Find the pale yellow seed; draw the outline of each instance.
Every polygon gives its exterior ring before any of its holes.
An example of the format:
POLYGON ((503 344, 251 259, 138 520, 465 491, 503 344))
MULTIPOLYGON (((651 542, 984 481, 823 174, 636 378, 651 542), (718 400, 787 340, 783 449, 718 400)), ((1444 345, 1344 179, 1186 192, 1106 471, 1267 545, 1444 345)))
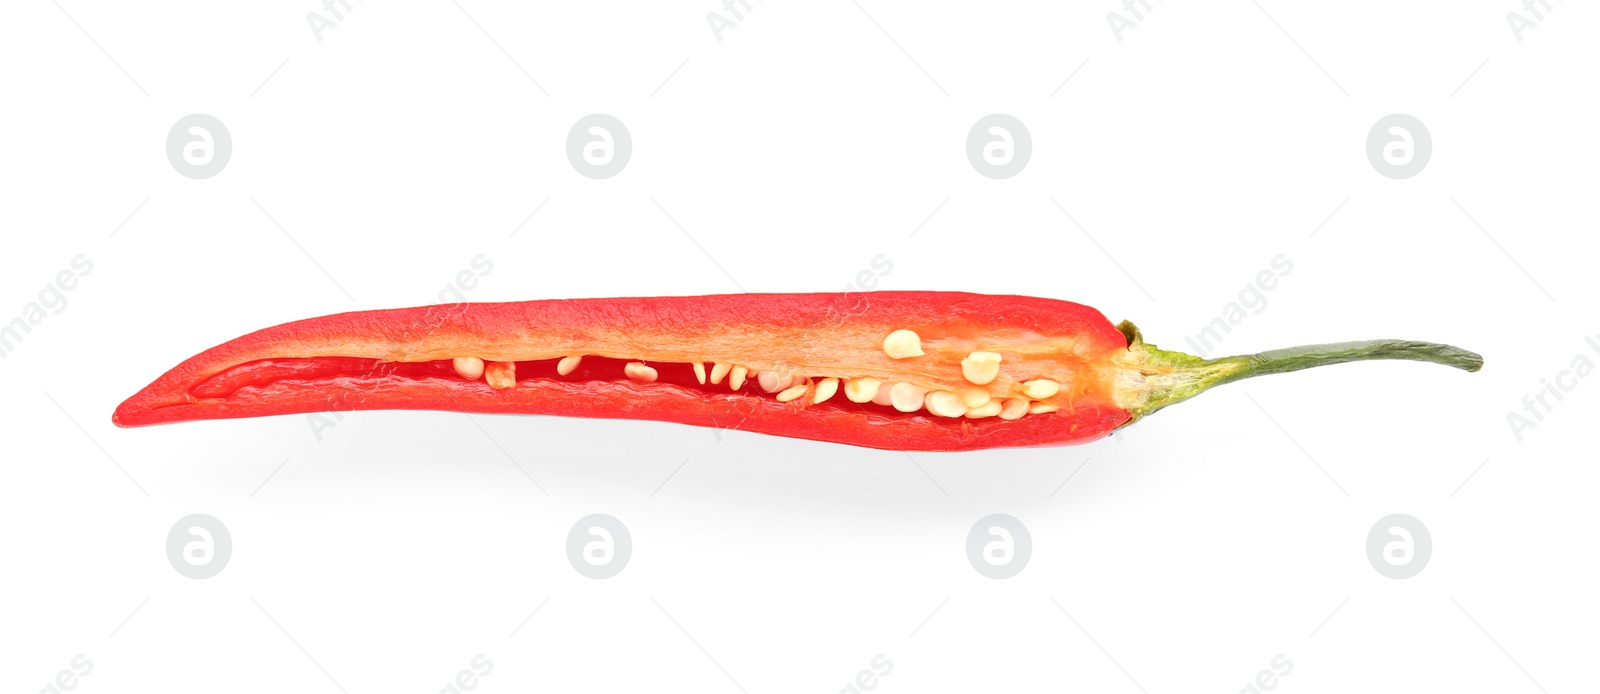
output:
POLYGON ((748 373, 748 368, 741 366, 732 366, 729 381, 731 390, 737 390, 741 388, 745 381, 748 373))
POLYGON ((933 391, 926 394, 925 399, 925 405, 929 412, 938 416, 954 418, 963 416, 967 411, 967 407, 963 404, 961 396, 953 392, 947 391, 933 391))
POLYGON ((906 382, 894 383, 890 393, 890 404, 898 411, 908 413, 917 411, 923 407, 925 396, 928 390, 906 382))
POLYGON ((777 394, 776 399, 780 402, 790 402, 803 396, 809 388, 808 384, 802 383, 788 388, 777 394))
POLYGON ((565 376, 570 374, 576 370, 584 357, 580 356, 568 356, 561 359, 557 365, 557 371, 558 375, 565 376))
POLYGON ((1005 401, 999 416, 1002 420, 1010 421, 1019 419, 1028 413, 1030 402, 1025 398, 1013 398, 1005 401))
POLYGON ((885 382, 881 384, 871 400, 872 403, 883 406, 891 406, 891 394, 895 383, 891 382, 885 382))
POLYGON ((792 375, 769 371, 757 373, 757 378, 758 386, 764 391, 768 393, 773 393, 785 390, 794 384, 795 379, 792 375))
POLYGON ((452 365, 456 373, 463 378, 470 380, 476 380, 481 377, 484 371, 484 363, 482 359, 475 357, 459 357, 452 359, 452 365))
POLYGON ((980 388, 970 388, 962 391, 962 400, 964 405, 970 408, 980 407, 991 401, 991 396, 989 392, 980 388))
POLYGON ((643 383, 648 383, 656 381, 658 376, 657 370, 641 362, 630 362, 624 366, 625 375, 631 380, 643 383))
POLYGON ((961 361, 962 374, 969 382, 979 385, 984 385, 990 383, 998 376, 1001 359, 1000 353, 979 351, 971 353, 961 361))
POLYGON ((840 384, 840 379, 833 377, 829 377, 823 379, 817 383, 816 389, 812 399, 813 404, 821 403, 829 399, 835 395, 839 388, 840 384))
POLYGON ((486 382, 494 389, 507 389, 516 386, 515 367, 515 362, 486 362, 484 374, 486 382))
POLYGON ((968 409, 965 416, 970 419, 977 419, 991 417, 995 416, 1001 413, 1003 406, 1003 402, 999 400, 991 400, 981 406, 968 409))
POLYGON ((1035 400, 1042 400, 1056 395, 1060 389, 1060 383, 1049 379, 1036 379, 1024 382, 1024 394, 1029 398, 1035 400))
POLYGON ((699 384, 704 385, 706 382, 707 375, 703 363, 695 362, 692 365, 693 370, 699 384))
POLYGON ((844 385, 845 394, 848 400, 855 403, 862 403, 871 402, 879 392, 881 383, 878 379, 867 377, 848 380, 844 385))
POLYGON ((711 384, 720 384, 732 368, 732 364, 714 363, 709 376, 711 384))
POLYGON ((1042 414, 1056 411, 1058 407, 1053 405, 1041 404, 1034 404, 1029 407, 1028 414, 1042 414))
POLYGON ((888 356, 895 359, 901 359, 924 355, 921 346, 921 340, 918 334, 913 331, 905 329, 900 329, 891 332, 885 339, 883 343, 883 349, 888 356))

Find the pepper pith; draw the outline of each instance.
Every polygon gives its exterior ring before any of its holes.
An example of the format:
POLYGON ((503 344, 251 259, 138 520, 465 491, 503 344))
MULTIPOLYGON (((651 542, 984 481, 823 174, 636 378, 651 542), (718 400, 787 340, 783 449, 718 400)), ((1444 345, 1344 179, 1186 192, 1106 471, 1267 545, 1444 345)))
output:
POLYGON ((1372 359, 1412 359, 1477 371, 1482 358, 1455 347, 1410 341, 1350 343, 1209 360, 1148 346, 1130 323, 1114 326, 1093 308, 1060 300, 947 292, 870 292, 837 294, 753 294, 458 304, 348 313, 282 324, 221 344, 181 363, 118 407, 112 419, 120 426, 338 410, 413 409, 651 419, 898 450, 956 450, 1077 443, 1097 438, 1157 410, 1231 380, 1331 363, 1372 359))

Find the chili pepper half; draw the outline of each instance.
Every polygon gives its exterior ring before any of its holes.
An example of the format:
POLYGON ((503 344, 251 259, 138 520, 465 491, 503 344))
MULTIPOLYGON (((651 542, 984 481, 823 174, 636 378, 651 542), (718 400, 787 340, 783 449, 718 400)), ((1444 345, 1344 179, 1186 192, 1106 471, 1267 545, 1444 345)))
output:
POLYGON ((1158 349, 1128 321, 1115 326, 1094 308, 1059 300, 946 292, 870 292, 834 294, 761 294, 472 303, 346 313, 287 323, 232 340, 188 359, 118 406, 112 421, 126 427, 204 419, 372 409, 421 409, 659 420, 896 450, 959 450, 1075 443, 1091 440, 1215 386, 1249 377, 1350 361, 1396 359, 1432 362, 1476 372, 1481 356, 1446 344, 1396 340, 1338 343, 1211 359, 1158 349))

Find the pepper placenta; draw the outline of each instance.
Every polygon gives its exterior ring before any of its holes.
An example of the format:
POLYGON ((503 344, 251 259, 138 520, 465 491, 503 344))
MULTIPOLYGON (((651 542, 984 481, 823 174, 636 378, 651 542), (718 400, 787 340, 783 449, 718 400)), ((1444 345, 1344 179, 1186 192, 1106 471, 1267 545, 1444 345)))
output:
POLYGON ((895 450, 962 450, 1086 442, 1215 386, 1248 377, 1352 361, 1398 359, 1432 362, 1476 372, 1481 356, 1446 344, 1396 340, 1338 343, 1211 359, 1163 350, 1144 342, 1132 323, 1112 324, 1096 309, 1060 300, 947 292, 867 292, 835 294, 760 294, 471 303, 346 313, 282 324, 226 342, 184 361, 117 407, 112 421, 126 427, 194 420, 350 410, 413 409, 659 420, 895 450))

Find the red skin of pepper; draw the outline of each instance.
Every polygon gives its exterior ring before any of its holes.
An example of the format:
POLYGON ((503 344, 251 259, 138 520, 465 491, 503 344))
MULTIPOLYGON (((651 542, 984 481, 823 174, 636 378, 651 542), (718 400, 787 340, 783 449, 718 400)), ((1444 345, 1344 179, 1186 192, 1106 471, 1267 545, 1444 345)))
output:
MULTIPOLYGON (((118 407, 112 421, 126 427, 194 420, 353 410, 406 409, 658 420, 895 450, 948 451, 1076 443, 1102 437, 1131 419, 1102 389, 1087 391, 1068 408, 1011 421, 880 414, 849 402, 816 406, 735 392, 709 393, 662 383, 632 383, 618 374, 616 380, 529 379, 502 391, 454 376, 445 361, 451 356, 495 356, 493 351, 612 340, 619 334, 634 336, 640 346, 692 353, 694 344, 716 336, 760 331, 811 340, 825 352, 831 335, 844 326, 883 335, 896 328, 913 328, 924 334, 987 335, 1014 329, 1072 341, 1074 357, 1094 366, 1127 349, 1127 338, 1097 310, 1070 302, 1030 297, 941 292, 869 292, 838 294, 753 294, 459 304, 346 313, 282 324, 229 341, 182 362, 118 407), (221 385, 206 380, 242 364, 273 359, 302 359, 295 368, 339 371, 340 356, 361 371, 362 359, 415 363, 384 364, 397 373, 387 378, 301 378, 241 389, 225 397, 206 397, 221 385)), ((580 349, 548 355, 592 353, 580 349)))

